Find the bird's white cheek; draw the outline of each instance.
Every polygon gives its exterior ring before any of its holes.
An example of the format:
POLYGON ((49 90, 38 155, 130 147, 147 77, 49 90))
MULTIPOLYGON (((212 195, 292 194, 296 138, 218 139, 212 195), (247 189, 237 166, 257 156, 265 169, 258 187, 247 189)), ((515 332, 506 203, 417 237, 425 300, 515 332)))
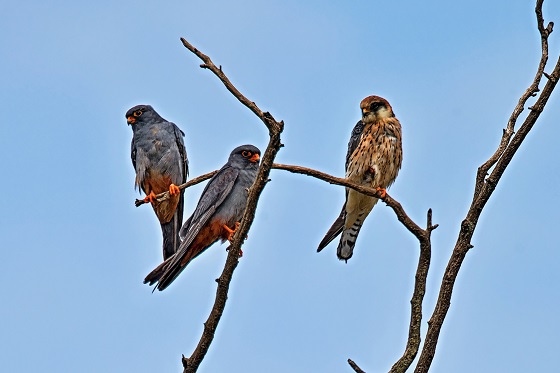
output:
POLYGON ((391 113, 387 108, 383 107, 376 112, 376 116, 378 119, 385 118, 389 118, 392 116, 391 113))

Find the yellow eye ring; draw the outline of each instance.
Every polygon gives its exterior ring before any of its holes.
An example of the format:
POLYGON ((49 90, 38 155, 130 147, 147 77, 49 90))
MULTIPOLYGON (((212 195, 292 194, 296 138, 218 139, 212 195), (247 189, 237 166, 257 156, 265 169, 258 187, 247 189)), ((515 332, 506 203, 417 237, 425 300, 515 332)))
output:
POLYGON ((138 111, 133 112, 133 116, 136 117, 140 117, 142 115, 142 111, 140 110, 136 110, 138 111))
POLYGON ((249 151, 242 151, 242 156, 247 158, 251 156, 253 154, 249 151))

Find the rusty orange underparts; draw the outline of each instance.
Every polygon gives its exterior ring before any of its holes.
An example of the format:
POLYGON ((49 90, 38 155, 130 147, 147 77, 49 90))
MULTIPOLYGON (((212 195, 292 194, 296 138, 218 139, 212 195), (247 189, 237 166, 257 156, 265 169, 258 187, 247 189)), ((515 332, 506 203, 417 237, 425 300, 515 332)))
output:
POLYGON ((175 187, 172 182, 170 175, 163 175, 157 172, 153 171, 143 180, 142 189, 147 193, 159 194, 169 190, 172 195, 171 188, 175 187))
MULTIPOLYGON (((236 221, 234 230, 227 226, 221 221, 214 219, 209 222, 203 227, 201 229, 187 249, 180 263, 180 266, 185 266, 193 259, 212 244, 220 239, 224 241, 227 239, 231 242, 231 240, 240 223, 236 221)), ((243 254, 240 251, 240 256, 243 254)))

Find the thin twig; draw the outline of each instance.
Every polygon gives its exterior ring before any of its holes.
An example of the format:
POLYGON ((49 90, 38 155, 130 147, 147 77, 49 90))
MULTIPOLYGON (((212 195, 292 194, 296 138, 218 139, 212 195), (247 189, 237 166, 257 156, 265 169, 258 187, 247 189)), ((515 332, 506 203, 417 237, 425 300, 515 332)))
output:
POLYGON ((361 369, 353 360, 349 359, 347 360, 349 364, 353 369, 356 373, 367 373, 361 369))
POLYGON ((278 122, 268 113, 263 111, 252 101, 247 98, 234 86, 223 72, 221 66, 218 69, 209 57, 201 52, 185 39, 180 39, 184 46, 202 60, 205 64, 200 65, 201 68, 208 69, 214 73, 222 82, 225 86, 242 104, 248 108, 260 118, 269 130, 271 137, 275 133, 281 133, 283 129, 283 122, 278 122))
MULTIPOLYGON (((209 179, 217 173, 217 170, 215 170, 202 175, 190 180, 187 182, 178 186, 179 189, 182 190, 194 185, 198 184, 208 179, 209 179)), ((161 193, 156 195, 157 202, 161 202, 165 200, 170 198, 170 195, 168 191, 161 193)), ((135 206, 138 207, 149 202, 143 200, 135 199, 135 206)))
POLYGON ((316 170, 300 166, 279 164, 275 163, 273 166, 274 169, 280 169, 295 173, 303 174, 314 177, 332 184, 348 187, 357 191, 363 194, 381 199, 385 203, 392 208, 400 222, 412 233, 418 238, 422 237, 424 230, 417 225, 406 213, 399 202, 392 198, 387 192, 384 197, 377 189, 366 187, 343 178, 339 178, 316 170))
MULTIPOLYGON (((296 173, 305 174, 336 185, 346 186, 356 190, 364 194, 379 198, 381 198, 381 194, 377 190, 355 183, 343 178, 339 178, 313 169, 298 166, 279 164, 274 163, 271 168, 281 169, 296 173)), ((202 182, 212 177, 218 170, 215 170, 195 178, 177 187, 181 190, 202 182)), ((156 195, 157 202, 160 202, 169 199, 169 193, 167 191, 156 195)), ((149 202, 142 200, 136 200, 135 204, 137 207, 149 202)))
POLYGON ((475 195, 479 193, 483 185, 484 179, 487 175, 489 170, 493 167, 503 154, 514 133, 514 128, 518 118, 523 111, 526 103, 528 99, 535 96, 539 90, 539 85, 546 65, 548 60, 548 37, 552 31, 554 23, 550 22, 545 30, 544 25, 544 21, 542 13, 542 4, 544 0, 537 0, 535 11, 537 18, 537 24, 541 37, 541 47, 542 53, 538 68, 533 82, 521 96, 509 119, 506 127, 503 131, 502 138, 498 147, 493 155, 483 164, 478 169, 474 191, 475 195))

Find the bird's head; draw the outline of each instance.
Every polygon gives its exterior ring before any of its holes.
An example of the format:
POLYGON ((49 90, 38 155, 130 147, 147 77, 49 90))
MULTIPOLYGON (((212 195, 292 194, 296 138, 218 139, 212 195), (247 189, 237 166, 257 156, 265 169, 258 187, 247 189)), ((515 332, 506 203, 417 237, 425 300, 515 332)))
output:
POLYGON ((233 165, 238 166, 241 168, 252 165, 258 167, 259 162, 260 158, 260 150, 256 147, 252 145, 243 145, 234 149, 231 153, 229 158, 229 162, 233 165))
POLYGON ((149 105, 138 105, 133 107, 127 111, 125 116, 129 125, 138 124, 136 123, 146 122, 151 119, 161 119, 158 113, 149 105))
POLYGON ((362 122, 367 123, 378 121, 379 119, 386 118, 395 117, 392 108, 388 101, 381 97, 377 96, 368 96, 362 100, 360 104, 360 108, 362 112, 362 122))

